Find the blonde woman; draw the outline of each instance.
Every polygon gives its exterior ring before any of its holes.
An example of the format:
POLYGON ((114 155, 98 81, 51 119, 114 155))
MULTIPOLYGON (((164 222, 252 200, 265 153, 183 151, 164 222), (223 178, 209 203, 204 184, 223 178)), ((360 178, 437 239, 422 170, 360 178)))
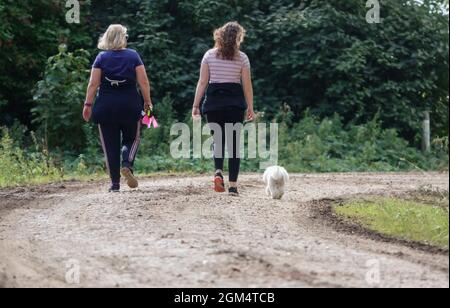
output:
POLYGON ((119 192, 121 175, 125 177, 130 188, 138 188, 138 182, 134 175, 133 167, 140 140, 141 118, 142 111, 152 107, 150 92, 150 84, 143 61, 135 50, 127 49, 127 42, 128 38, 127 29, 121 25, 111 25, 101 38, 98 47, 101 51, 97 57, 92 69, 83 112, 83 117, 86 122, 92 119, 99 127, 99 132, 102 145, 105 154, 106 162, 112 183, 109 192, 119 192), (138 90, 137 84, 140 88, 141 95, 138 90))
POLYGON ((236 22, 231 22, 214 31, 215 48, 208 51, 203 58, 201 66, 200 79, 198 83, 193 107, 192 116, 197 119, 201 114, 200 109, 201 99, 204 95, 203 112, 206 116, 214 137, 215 186, 215 192, 225 192, 225 186, 223 173, 225 150, 225 143, 227 143, 229 154, 229 180, 230 184, 229 191, 230 195, 238 196, 238 179, 240 168, 240 132, 239 125, 243 123, 247 109, 247 120, 253 120, 254 116, 253 101, 253 90, 249 57, 239 50, 245 36, 245 29, 236 22))

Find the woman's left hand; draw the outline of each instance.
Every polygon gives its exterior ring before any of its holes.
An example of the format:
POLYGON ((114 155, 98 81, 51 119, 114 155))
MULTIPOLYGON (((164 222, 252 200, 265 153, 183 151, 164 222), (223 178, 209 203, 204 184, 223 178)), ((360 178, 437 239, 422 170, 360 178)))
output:
POLYGON ((255 120, 255 114, 253 108, 249 108, 247 114, 247 119, 248 121, 252 121, 255 120))
POLYGON ((83 110, 83 119, 87 122, 89 122, 91 118, 92 114, 92 107, 86 106, 85 106, 83 110))

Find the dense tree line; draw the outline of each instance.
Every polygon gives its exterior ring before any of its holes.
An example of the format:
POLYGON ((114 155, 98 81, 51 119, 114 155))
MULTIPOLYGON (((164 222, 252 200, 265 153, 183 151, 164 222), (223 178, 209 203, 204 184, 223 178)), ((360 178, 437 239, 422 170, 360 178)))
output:
MULTIPOLYGON (((339 114, 345 124, 364 124, 377 117, 384 128, 394 128, 412 144, 417 145, 423 110, 432 111, 433 132, 435 136, 448 136, 448 54, 449 50, 448 15, 442 9, 443 1, 385 0, 381 2, 382 24, 369 24, 366 20, 366 1, 358 0, 253 0, 160 0, 156 1, 130 0, 113 2, 101 0, 81 1, 81 25, 70 25, 65 22, 65 1, 40 0, 36 1, 0 0, 0 124, 11 125, 16 119, 28 125, 33 118, 37 127, 45 121, 43 115, 51 113, 52 109, 58 110, 58 116, 73 118, 66 130, 80 133, 80 122, 74 119, 81 102, 72 100, 82 97, 86 71, 96 55, 95 44, 102 31, 111 23, 122 23, 130 28, 130 45, 141 53, 152 79, 156 104, 169 96, 175 113, 174 118, 184 119, 191 106, 201 58, 206 50, 212 46, 212 30, 227 21, 236 19, 247 28, 248 34, 243 49, 251 58, 255 82, 256 106, 270 119, 277 115, 284 106, 288 105, 291 115, 286 121, 298 122, 306 111, 321 118, 339 114), (67 43, 70 52, 83 47, 89 54, 79 51, 69 59, 65 58, 59 62, 54 58, 47 64, 47 58, 57 53, 59 43, 67 43), (64 73, 75 68, 79 71, 70 76, 64 73), (68 68, 61 68, 59 63, 67 63, 68 68), (54 91, 69 91, 69 95, 54 91)), ((64 141, 72 149, 81 147, 83 142, 64 141)), ((58 118, 46 123, 58 129, 58 118)))
POLYGON ((35 105, 32 93, 37 81, 42 78, 47 59, 58 52, 58 45, 62 43, 69 43, 74 48, 86 47, 92 45, 92 40, 82 32, 85 28, 67 24, 65 20, 65 1, 43 0, 17 1, 11 0, 0 0, 0 124, 11 125, 16 118, 23 123, 29 123, 31 119, 30 109, 35 105))

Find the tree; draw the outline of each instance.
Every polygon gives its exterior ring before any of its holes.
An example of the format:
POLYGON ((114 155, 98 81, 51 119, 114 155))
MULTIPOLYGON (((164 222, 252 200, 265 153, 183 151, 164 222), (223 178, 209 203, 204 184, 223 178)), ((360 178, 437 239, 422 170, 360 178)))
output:
POLYGON ((383 24, 367 24, 365 20, 366 9, 360 0, 331 1, 315 0, 304 10, 299 7, 288 8, 282 7, 265 18, 263 29, 257 34, 264 42, 258 52, 260 61, 266 65, 260 72, 257 66, 255 74, 266 76, 260 89, 274 107, 285 101, 292 106, 297 118, 307 109, 320 116, 329 116, 336 112, 344 117, 345 122, 365 123, 379 112, 385 127, 397 128, 407 140, 414 141, 421 122, 421 112, 426 109, 433 110, 436 127, 441 127, 439 134, 448 133, 443 128, 449 117, 441 113, 448 108, 448 19, 434 9, 437 1, 430 1, 421 5, 407 1, 381 1, 383 24))
POLYGON ((44 75, 44 79, 38 82, 34 95, 34 99, 36 103, 36 107, 31 110, 34 115, 34 120, 39 126, 48 144, 48 147, 52 149, 59 148, 65 150, 78 152, 85 148, 86 142, 83 129, 83 121, 80 115, 82 111, 84 98, 84 92, 87 86, 89 75, 89 62, 90 54, 84 50, 78 50, 72 53, 67 51, 65 45, 61 45, 59 54, 49 59, 44 75))
POLYGON ((33 106, 32 91, 36 83, 41 77, 48 57, 55 54, 60 43, 67 43, 72 48, 91 45, 91 39, 85 33, 85 25, 71 25, 65 22, 65 10, 64 1, 48 0, 17 1, 11 0, 0 0, 0 83, 1 87, 0 96, 0 124, 11 124, 16 118, 27 124, 31 122, 30 110, 33 106))
POLYGON ((174 118, 184 118, 191 107, 201 59, 204 53, 213 46, 212 31, 229 20, 239 20, 247 29, 247 39, 242 47, 251 59, 255 83, 256 107, 266 113, 268 118, 273 118, 285 103, 291 107, 294 123, 299 121, 306 110, 321 119, 338 113, 346 124, 362 124, 372 120, 378 114, 383 128, 394 128, 412 144, 417 145, 423 110, 431 110, 434 136, 448 135, 448 91, 449 49, 448 8, 443 0, 380 0, 382 24, 368 24, 365 17, 368 9, 364 0, 232 0, 162 0, 158 1, 128 0, 113 3, 103 0, 83 3, 82 25, 73 27, 64 22, 64 7, 52 0, 18 2, 10 0, 0 0, 0 64, 1 70, 0 123, 10 122, 14 117, 26 122, 29 118, 29 111, 35 104, 31 99, 32 85, 41 78, 46 58, 55 52, 57 44, 67 41, 70 51, 82 47, 92 52, 89 61, 94 61, 97 39, 110 23, 122 23, 130 28, 130 47, 135 48, 142 56, 149 72, 156 104, 169 94, 173 102, 174 118))

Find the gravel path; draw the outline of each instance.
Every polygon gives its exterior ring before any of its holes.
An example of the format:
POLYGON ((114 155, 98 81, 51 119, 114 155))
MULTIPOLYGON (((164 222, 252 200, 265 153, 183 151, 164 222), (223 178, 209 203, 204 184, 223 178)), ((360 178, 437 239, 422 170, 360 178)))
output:
POLYGON ((444 287, 449 288, 449 254, 434 254, 409 248, 395 243, 385 243, 356 235, 339 232, 316 217, 312 200, 340 198, 363 194, 386 194, 400 193, 418 189, 426 185, 448 190, 449 182, 448 174, 428 173, 409 173, 405 174, 349 174, 293 175, 288 194, 281 202, 266 198, 260 175, 248 174, 242 176, 242 197, 236 198, 211 192, 211 177, 158 177, 142 179, 140 188, 136 191, 127 190, 118 194, 107 194, 107 182, 57 184, 31 188, 0 190, 0 286, 7 287, 444 287), (80 274, 78 284, 76 275, 78 266, 80 274))

